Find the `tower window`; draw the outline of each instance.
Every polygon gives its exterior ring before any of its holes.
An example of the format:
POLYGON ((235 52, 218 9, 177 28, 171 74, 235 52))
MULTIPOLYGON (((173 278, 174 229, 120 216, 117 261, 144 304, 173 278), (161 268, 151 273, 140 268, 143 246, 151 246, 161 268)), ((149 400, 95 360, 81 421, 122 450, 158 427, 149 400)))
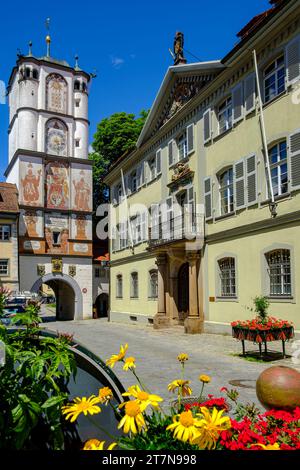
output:
POLYGON ((26 78, 30 78, 31 73, 31 69, 28 67, 26 67, 25 70, 25 76, 26 78))
POLYGON ((80 139, 76 139, 75 142, 75 147, 78 148, 80 147, 80 139))
POLYGON ((80 100, 78 99, 79 100, 75 100, 75 107, 80 107, 80 100))
POLYGON ((33 79, 38 79, 38 71, 35 69, 33 69, 32 75, 33 79))
POLYGON ((74 90, 79 91, 80 89, 80 82, 79 80, 75 80, 74 83, 74 90))
POLYGON ((82 82, 82 91, 86 91, 86 86, 85 82, 82 82))
POLYGON ((60 232, 54 231, 52 233, 53 240, 53 244, 55 245, 59 245, 60 243, 60 232))

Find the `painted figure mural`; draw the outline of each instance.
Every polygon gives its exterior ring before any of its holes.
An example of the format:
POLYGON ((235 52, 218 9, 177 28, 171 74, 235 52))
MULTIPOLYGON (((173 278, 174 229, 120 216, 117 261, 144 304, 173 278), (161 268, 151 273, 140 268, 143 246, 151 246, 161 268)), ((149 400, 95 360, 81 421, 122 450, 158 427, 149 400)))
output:
POLYGON ((62 113, 67 114, 67 84, 65 80, 61 75, 53 73, 48 76, 46 80, 46 96, 47 108, 48 110, 62 113))
POLYGON ((37 237, 39 236, 37 232, 37 226, 38 218, 35 212, 29 211, 25 211, 24 218, 25 223, 27 231, 27 236, 32 237, 37 237))
POLYGON ((83 216, 77 215, 75 220, 76 232, 75 239, 87 239, 86 229, 87 227, 87 221, 85 216, 83 216))
POLYGON ((41 169, 37 170, 37 174, 34 173, 33 166, 30 162, 27 167, 27 171, 23 179, 21 176, 21 184, 23 199, 24 204, 33 205, 35 206, 39 205, 40 193, 40 187, 41 175, 42 171, 41 169))
POLYGON ((89 183, 85 178, 86 174, 87 173, 82 170, 80 172, 80 176, 79 180, 74 180, 73 178, 73 183, 75 195, 74 200, 74 206, 75 210, 82 211, 90 211, 91 209, 91 201, 90 203, 91 197, 91 187, 89 183))
POLYGON ((63 163, 57 162, 49 162, 46 167, 46 185, 47 207, 57 209, 69 209, 69 170, 68 165, 63 163))

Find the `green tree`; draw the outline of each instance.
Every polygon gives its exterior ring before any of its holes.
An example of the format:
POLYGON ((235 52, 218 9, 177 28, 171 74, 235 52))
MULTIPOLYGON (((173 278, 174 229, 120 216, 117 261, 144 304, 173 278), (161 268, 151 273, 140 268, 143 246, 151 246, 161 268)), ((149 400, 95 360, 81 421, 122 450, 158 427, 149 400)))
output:
POLYGON ((88 157, 94 161, 93 174, 93 183, 94 187, 93 202, 95 211, 100 203, 107 201, 108 197, 108 191, 103 182, 103 178, 108 172, 110 167, 118 158, 134 149, 136 142, 148 115, 148 111, 142 110, 137 118, 134 114, 130 114, 123 112, 114 114, 109 117, 104 119, 98 124, 96 132, 94 136, 94 141, 92 145, 93 151, 88 157))

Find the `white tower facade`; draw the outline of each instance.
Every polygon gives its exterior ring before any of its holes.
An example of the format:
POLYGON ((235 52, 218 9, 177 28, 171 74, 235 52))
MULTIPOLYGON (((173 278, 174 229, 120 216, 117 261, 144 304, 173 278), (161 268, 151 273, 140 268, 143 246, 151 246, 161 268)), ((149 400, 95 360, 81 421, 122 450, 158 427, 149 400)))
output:
POLYGON ((12 71, 8 87, 9 99, 9 162, 6 171, 7 182, 15 183, 19 190, 20 220, 19 229, 20 279, 20 290, 38 291, 43 283, 48 284, 56 294, 58 319, 79 319, 92 317, 92 163, 88 158, 88 86, 91 76, 77 67, 72 68, 64 61, 58 61, 48 56, 37 58, 30 54, 20 57, 12 71))

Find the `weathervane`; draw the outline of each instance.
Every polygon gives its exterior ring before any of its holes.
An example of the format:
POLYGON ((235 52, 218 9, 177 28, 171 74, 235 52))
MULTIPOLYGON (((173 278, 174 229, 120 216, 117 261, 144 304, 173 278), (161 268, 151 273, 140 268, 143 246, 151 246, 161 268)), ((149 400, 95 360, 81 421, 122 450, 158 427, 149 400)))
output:
POLYGON ((47 37, 46 35, 47 51, 47 57, 50 57, 50 46, 51 42, 50 31, 50 18, 48 17, 45 22, 46 29, 48 32, 47 37))

